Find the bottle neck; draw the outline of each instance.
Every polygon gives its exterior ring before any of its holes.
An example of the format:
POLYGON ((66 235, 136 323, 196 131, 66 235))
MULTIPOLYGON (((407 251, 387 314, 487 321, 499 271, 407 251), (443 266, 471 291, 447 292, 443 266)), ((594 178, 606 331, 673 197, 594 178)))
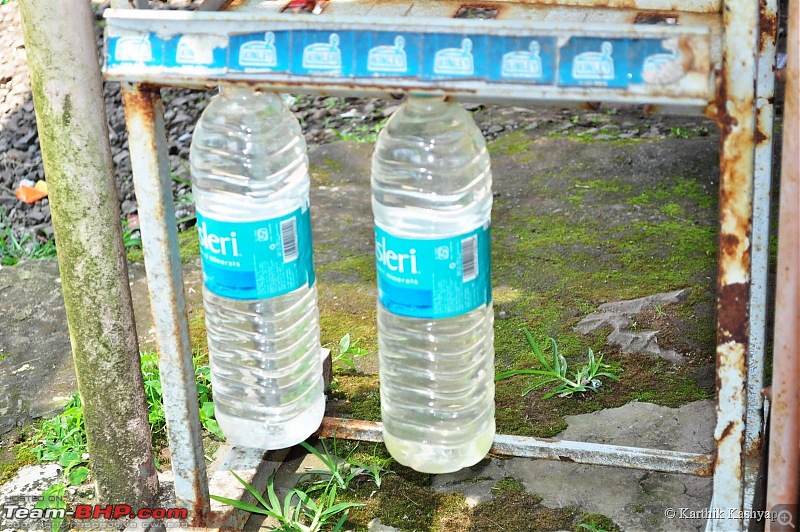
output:
POLYGON ((250 87, 246 87, 231 85, 219 85, 219 91, 222 96, 226 98, 246 98, 253 95, 257 93, 257 91, 250 87))
POLYGON ((408 108, 415 113, 425 113, 434 111, 448 105, 448 102, 445 101, 446 96, 440 95, 409 95, 407 101, 408 108))

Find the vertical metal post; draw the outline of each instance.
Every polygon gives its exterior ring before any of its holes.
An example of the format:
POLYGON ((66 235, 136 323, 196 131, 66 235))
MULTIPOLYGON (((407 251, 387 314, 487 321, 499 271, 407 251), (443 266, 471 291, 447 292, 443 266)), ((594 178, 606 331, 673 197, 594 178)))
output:
POLYGON ((176 496, 178 503, 190 509, 192 522, 199 525, 204 523, 209 511, 209 496, 190 343, 177 232, 166 148, 167 144, 160 90, 122 84, 122 93, 128 132, 128 140, 141 229, 144 257, 159 355, 159 362, 176 496))
POLYGON ((120 213, 114 178, 94 31, 94 21, 89 3, 66 0, 23 0, 20 7, 44 166, 49 188, 52 219, 57 242, 58 258, 79 390, 82 400, 89 449, 99 501, 103 503, 127 504, 137 508, 153 504, 159 487, 154 464, 127 270, 121 235, 120 213))
MULTIPOLYGON (((721 147, 719 260, 717 286, 717 394, 715 439, 717 448, 712 506, 718 508, 743 508, 744 478, 743 464, 747 397, 746 393, 749 305, 751 286, 751 241, 755 124, 756 53, 758 32, 758 3, 751 0, 725 0, 723 8, 723 64, 719 79, 717 99, 710 112, 721 127, 721 147)), ((739 530, 743 523, 725 512, 717 519, 709 520, 707 527, 711 530, 739 530)))
POLYGON ((764 383, 764 363, 766 339, 767 297, 769 270, 769 248, 774 112, 776 43, 778 28, 778 9, 777 0, 760 0, 756 98, 757 117, 755 139, 755 159, 753 205, 752 250, 751 268, 752 278, 750 301, 750 338, 747 367, 747 406, 745 438, 745 477, 744 508, 752 507, 762 474, 760 470, 763 431, 764 427, 763 410, 764 400, 761 394, 764 383))
MULTIPOLYGON (((778 259, 776 279, 776 296, 772 407, 771 412, 767 510, 780 510, 775 505, 798 504, 798 480, 800 476, 800 384, 800 355, 798 351, 800 332, 800 310, 798 306, 800 299, 800 221, 800 191, 798 187, 800 131, 800 7, 796 0, 788 3, 789 16, 787 38, 787 56, 783 134, 783 151, 778 242, 778 259)), ((799 517, 796 506, 792 527, 796 529, 799 517)), ((768 530, 777 528, 774 523, 767 522, 768 530)), ((790 529, 784 526, 777 529, 790 529)))

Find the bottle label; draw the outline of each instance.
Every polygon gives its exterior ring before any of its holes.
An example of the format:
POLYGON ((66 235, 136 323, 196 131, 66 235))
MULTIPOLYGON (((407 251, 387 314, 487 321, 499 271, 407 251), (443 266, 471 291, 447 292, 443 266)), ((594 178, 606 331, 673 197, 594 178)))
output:
POLYGON ((455 237, 440 239, 407 239, 394 236, 376 225, 376 258, 378 278, 378 296, 382 305, 394 314, 410 317, 440 319, 464 314, 491 302, 490 225, 488 221, 484 226, 455 237))
POLYGON ((306 284, 312 286, 315 280, 313 264, 310 215, 309 205, 307 204, 286 216, 252 222, 235 222, 215 220, 197 211, 197 222, 205 287, 219 296, 234 299, 264 299, 279 296, 295 290, 306 284))

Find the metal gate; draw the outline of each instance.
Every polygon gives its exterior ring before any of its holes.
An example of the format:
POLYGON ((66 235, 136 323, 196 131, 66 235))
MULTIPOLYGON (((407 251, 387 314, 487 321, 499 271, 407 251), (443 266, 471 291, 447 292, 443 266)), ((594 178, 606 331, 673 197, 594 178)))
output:
MULTIPOLYGON (((305 2, 300 10, 286 9, 295 2, 259 0, 206 0, 198 12, 135 10, 130 3, 146 7, 147 1, 114 0, 107 14, 104 78, 122 82, 131 157, 158 346, 177 500, 192 512, 194 524, 241 526, 244 519, 211 502, 201 440, 168 164, 160 87, 210 87, 227 83, 258 86, 274 91, 392 98, 410 92, 445 94, 462 101, 587 107, 593 102, 646 105, 649 113, 703 114, 715 120, 721 129, 720 226, 717 290, 717 415, 714 454, 701 454, 500 435, 495 438, 493 453, 551 459, 714 477, 712 508, 750 508, 758 478, 764 420, 762 396, 770 187, 777 0, 497 0, 472 4, 465 0, 339 0, 305 2), (490 8, 493 18, 478 20, 456 18, 462 7, 490 8)), ((269 465, 258 450, 234 449, 210 482, 214 492, 232 494, 226 467, 249 470, 248 480, 256 479, 269 465)), ((380 442, 380 423, 325 418, 320 435, 380 442)), ((748 526, 725 512, 709 514, 708 530, 730 530, 748 526)))

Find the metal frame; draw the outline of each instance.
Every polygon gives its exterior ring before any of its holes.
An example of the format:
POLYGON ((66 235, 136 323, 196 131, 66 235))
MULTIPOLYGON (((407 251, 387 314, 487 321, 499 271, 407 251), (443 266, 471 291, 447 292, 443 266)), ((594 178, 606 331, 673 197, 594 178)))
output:
MULTIPOLYGON (((704 57, 697 72, 706 79, 685 90, 633 91, 555 88, 531 91, 529 86, 501 86, 479 82, 431 82, 314 78, 241 73, 191 71, 176 73, 135 68, 107 69, 105 78, 124 81, 124 100, 130 135, 129 142, 140 213, 152 308, 157 317, 159 345, 177 500, 193 510, 196 524, 220 523, 210 512, 196 408, 189 399, 190 378, 187 369, 191 359, 169 183, 166 173, 165 138, 158 86, 167 85, 194 87, 215 85, 221 82, 259 84, 271 89, 356 95, 370 94, 385 95, 413 90, 443 92, 468 100, 580 105, 599 100, 615 103, 650 103, 650 111, 703 112, 717 122, 721 130, 720 223, 717 310, 717 392, 716 453, 708 455, 500 435, 496 436, 494 451, 505 454, 713 476, 714 492, 711 507, 749 509, 759 476, 758 463, 763 425, 762 406, 763 358, 771 141, 776 0, 684 0, 674 12, 674 3, 657 0, 544 0, 537 2, 496 2, 501 15, 498 21, 396 18, 390 24, 430 25, 442 31, 524 32, 528 28, 554 35, 569 34, 677 37, 704 57), (675 15, 693 26, 634 27, 632 23, 641 9, 653 15, 675 15), (589 13, 598 16, 603 25, 584 24, 589 13), (503 21, 503 16, 524 20, 518 23, 503 21)), ((139 31, 207 35, 262 29, 271 22, 299 28, 341 25, 353 28, 376 24, 376 19, 333 18, 350 10, 371 15, 399 6, 397 2, 334 0, 330 16, 293 18, 275 13, 284 3, 242 1, 243 9, 261 9, 258 13, 196 13, 110 12, 107 31, 112 35, 139 31)), ((319 435, 380 441, 380 424, 326 418, 319 435)), ((441 0, 422 3, 409 0, 410 7, 395 15, 450 17, 461 3, 441 0)), ((730 512, 711 512, 720 517, 707 523, 708 530, 740 530, 747 523, 729 519, 730 512)), ((128 7, 123 0, 115 0, 114 7, 128 7)))

